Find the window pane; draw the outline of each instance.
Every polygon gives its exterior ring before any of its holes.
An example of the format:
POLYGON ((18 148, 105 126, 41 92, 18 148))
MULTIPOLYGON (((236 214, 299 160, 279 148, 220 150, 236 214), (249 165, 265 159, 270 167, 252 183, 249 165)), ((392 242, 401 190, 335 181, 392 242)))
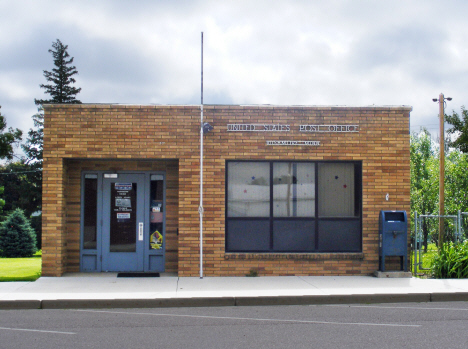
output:
POLYGON ((270 225, 269 220, 261 219, 263 220, 228 220, 227 225, 227 233, 226 247, 227 251, 241 252, 266 251, 270 251, 270 225))
POLYGON ((274 203, 273 207, 274 217, 315 217, 315 167, 314 163, 290 163, 280 162, 273 165, 273 191, 274 203))
POLYGON ((299 220, 276 220, 273 224, 273 249, 276 251, 289 251, 293 252, 312 251, 315 249, 315 220, 299 220))
POLYGON ((137 183, 110 183, 111 187, 110 239, 110 252, 136 252, 136 218, 137 208, 136 206, 137 200, 136 196, 137 192, 137 183))
POLYGON ((358 219, 348 220, 350 219, 342 220, 331 220, 325 219, 319 221, 319 225, 318 228, 320 232, 318 242, 318 246, 321 251, 340 252, 361 252, 361 235, 360 220, 358 219))
POLYGON ((269 171, 270 165, 266 162, 228 162, 228 177, 227 181, 228 193, 228 217, 269 217, 270 213, 270 175, 269 171))
MULTIPOLYGON (((162 178, 159 180, 151 180, 150 191, 150 234, 149 249, 160 250, 163 248, 164 232, 163 225, 164 219, 163 194, 164 186, 164 182, 162 178)), ((156 179, 156 174, 151 177, 156 179)))
POLYGON ((319 197, 319 216, 324 217, 354 217, 356 212, 355 207, 356 203, 355 192, 354 164, 350 163, 320 163, 318 169, 318 175, 319 187, 318 191, 319 197))
POLYGON ((84 183, 84 212, 83 247, 85 249, 97 249, 97 178, 85 178, 84 183))

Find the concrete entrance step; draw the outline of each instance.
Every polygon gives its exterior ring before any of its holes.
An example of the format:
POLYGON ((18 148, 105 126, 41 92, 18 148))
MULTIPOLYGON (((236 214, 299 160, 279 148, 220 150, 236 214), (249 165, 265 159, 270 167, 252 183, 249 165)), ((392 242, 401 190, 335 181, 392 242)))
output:
POLYGON ((374 274, 375 277, 380 278, 410 278, 412 277, 412 273, 411 272, 397 271, 375 271, 374 274))

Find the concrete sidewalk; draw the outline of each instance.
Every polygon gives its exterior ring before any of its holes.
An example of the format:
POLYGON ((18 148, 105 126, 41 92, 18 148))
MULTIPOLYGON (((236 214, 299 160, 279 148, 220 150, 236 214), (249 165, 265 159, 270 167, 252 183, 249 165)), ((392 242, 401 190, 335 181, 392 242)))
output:
POLYGON ((280 305, 307 304, 387 303, 396 302, 463 301, 468 301, 468 279, 453 279, 379 278, 368 276, 342 276, 338 277, 324 276, 247 277, 179 277, 175 276, 120 278, 114 273, 100 273, 98 274, 67 274, 61 278, 43 277, 34 282, 0 282, 0 309, 105 308, 209 306, 280 305))

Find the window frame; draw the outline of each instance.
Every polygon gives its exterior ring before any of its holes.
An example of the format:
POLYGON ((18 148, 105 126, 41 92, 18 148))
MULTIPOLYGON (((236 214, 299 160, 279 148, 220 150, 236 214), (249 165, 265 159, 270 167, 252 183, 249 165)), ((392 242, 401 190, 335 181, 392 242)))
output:
POLYGON ((334 160, 330 161, 320 160, 313 161, 305 160, 236 160, 234 159, 225 161, 225 252, 230 253, 322 253, 326 252, 337 253, 349 253, 362 252, 362 232, 363 188, 362 161, 352 161, 334 160), (270 198, 269 202, 270 208, 270 213, 269 217, 228 217, 229 193, 229 183, 228 179, 229 173, 229 164, 237 162, 254 163, 268 163, 270 167, 270 198), (274 197, 273 193, 274 183, 273 168, 275 163, 305 163, 314 164, 315 177, 314 216, 296 217, 274 217, 274 197), (323 217, 319 215, 319 188, 320 184, 319 171, 319 163, 346 163, 354 165, 354 216, 336 217, 323 217), (290 249, 286 248, 275 248, 274 243, 275 239, 274 230, 275 223, 280 224, 285 221, 289 221, 298 222, 298 225, 302 225, 313 224, 313 248, 308 247, 303 249, 294 248, 290 249), (269 245, 268 249, 253 249, 234 247, 233 246, 240 243, 233 244, 235 232, 229 229, 233 222, 242 223, 240 222, 249 222, 268 221, 269 237, 269 243, 264 245, 269 245), (335 242, 336 247, 330 246, 330 241, 334 241, 333 237, 325 232, 323 226, 335 226, 336 234, 341 240, 335 242), (349 247, 347 242, 343 238, 343 225, 353 229, 351 240, 352 247, 349 247))

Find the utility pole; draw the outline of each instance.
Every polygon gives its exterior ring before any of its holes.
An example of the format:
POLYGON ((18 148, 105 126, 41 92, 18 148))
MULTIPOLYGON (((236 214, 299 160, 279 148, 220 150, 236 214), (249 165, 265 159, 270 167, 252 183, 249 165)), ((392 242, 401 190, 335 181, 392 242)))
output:
POLYGON ((434 103, 438 101, 439 105, 439 121, 440 125, 439 156, 440 156, 439 163, 439 228, 438 245, 441 249, 443 242, 445 233, 444 224, 444 217, 445 213, 444 204, 445 196, 444 192, 445 166, 445 147, 444 143, 445 139, 444 123, 445 119, 445 114, 444 110, 445 104, 445 100, 451 101, 453 99, 451 97, 445 98, 441 92, 438 99, 433 99, 434 103))

